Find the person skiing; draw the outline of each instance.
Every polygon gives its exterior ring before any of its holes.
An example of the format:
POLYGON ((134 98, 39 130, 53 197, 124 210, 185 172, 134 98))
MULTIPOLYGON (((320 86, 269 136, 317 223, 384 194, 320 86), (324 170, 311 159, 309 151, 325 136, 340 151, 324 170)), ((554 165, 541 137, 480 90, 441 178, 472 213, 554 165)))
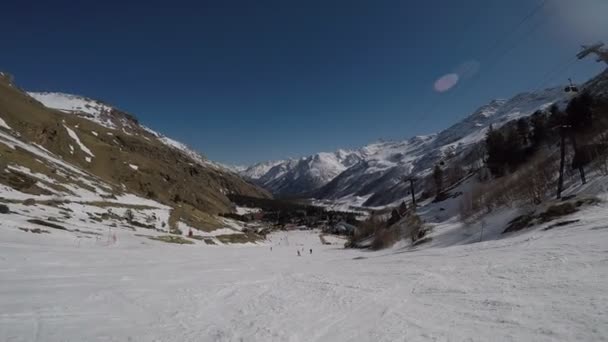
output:
POLYGON ((300 251, 301 250, 297 250, 297 255, 300 256, 301 256, 300 251))
POLYGON ((312 254, 312 249, 310 249, 310 254, 312 254))

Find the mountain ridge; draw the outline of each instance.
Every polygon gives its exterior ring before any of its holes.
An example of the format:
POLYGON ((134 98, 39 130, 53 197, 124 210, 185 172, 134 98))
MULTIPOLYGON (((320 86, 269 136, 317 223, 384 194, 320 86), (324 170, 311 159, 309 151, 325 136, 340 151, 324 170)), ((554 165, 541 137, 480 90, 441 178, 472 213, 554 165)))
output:
POLYGON ((277 195, 313 194, 315 198, 333 200, 366 197, 365 205, 369 206, 386 205, 403 197, 408 191, 406 187, 400 180, 402 176, 412 174, 422 177, 428 176, 436 163, 473 153, 476 145, 484 139, 487 130, 490 126, 499 127, 506 123, 532 114, 537 110, 545 109, 555 103, 563 103, 568 99, 561 86, 542 90, 518 93, 509 99, 495 99, 480 107, 456 123, 436 133, 416 136, 401 140, 379 141, 349 151, 358 161, 343 168, 340 172, 329 173, 327 177, 315 183, 308 182, 309 187, 305 188, 288 175, 296 173, 305 178, 307 172, 319 172, 303 166, 300 162, 333 154, 338 154, 342 150, 318 153, 296 159, 297 163, 292 160, 274 161, 271 168, 264 167, 266 162, 255 164, 239 174, 277 195))
POLYGON ((234 211, 233 205, 227 195, 232 194, 269 198, 268 192, 245 181, 239 176, 182 144, 140 124, 136 117, 99 101, 82 96, 60 93, 26 93, 13 84, 12 78, 3 75, 0 79, 0 116, 2 120, 0 146, 4 166, 8 171, 0 177, 0 184, 13 189, 10 193, 16 196, 52 196, 44 198, 65 198, 74 194, 70 187, 90 188, 91 196, 102 202, 105 198, 101 196, 116 197, 131 194, 170 206, 181 212, 189 211, 205 218, 205 224, 216 225, 220 223, 213 215, 234 211), (73 171, 73 177, 85 173, 104 186, 107 191, 97 192, 76 179, 71 180, 56 172, 56 163, 52 160, 61 161, 61 167, 73 171))

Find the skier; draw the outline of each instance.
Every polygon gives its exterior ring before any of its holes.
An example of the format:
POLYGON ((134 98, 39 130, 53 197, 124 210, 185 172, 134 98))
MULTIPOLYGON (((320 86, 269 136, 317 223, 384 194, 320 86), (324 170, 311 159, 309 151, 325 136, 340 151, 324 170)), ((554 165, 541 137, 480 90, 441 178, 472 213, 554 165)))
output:
POLYGON ((301 256, 300 251, 301 250, 297 250, 297 255, 300 256, 301 256))
POLYGON ((312 249, 310 249, 310 254, 312 254, 312 249))

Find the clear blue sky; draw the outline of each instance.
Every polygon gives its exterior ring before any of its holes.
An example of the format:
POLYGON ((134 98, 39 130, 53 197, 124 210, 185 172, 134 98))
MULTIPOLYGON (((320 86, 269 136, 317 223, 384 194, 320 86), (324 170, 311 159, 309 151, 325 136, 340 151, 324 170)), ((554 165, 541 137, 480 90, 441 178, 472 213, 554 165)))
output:
POLYGON ((3 3, 0 69, 13 73, 19 86, 34 91, 60 91, 98 98, 136 115, 145 125, 184 142, 216 161, 237 164, 299 156, 320 151, 358 147, 379 139, 398 139, 434 132, 451 125, 491 99, 509 97, 518 92, 566 82, 568 75, 580 82, 604 69, 592 60, 572 64, 568 70, 559 70, 578 50, 579 44, 608 37, 607 0, 550 0, 524 24, 516 26, 542 0, 397 0, 217 1, 145 1, 137 4, 125 1, 54 1, 11 1, 3 3), (432 88, 436 79, 457 69, 463 62, 478 67, 448 92, 438 93, 432 88), (556 67, 558 71, 553 78, 543 76, 556 67))

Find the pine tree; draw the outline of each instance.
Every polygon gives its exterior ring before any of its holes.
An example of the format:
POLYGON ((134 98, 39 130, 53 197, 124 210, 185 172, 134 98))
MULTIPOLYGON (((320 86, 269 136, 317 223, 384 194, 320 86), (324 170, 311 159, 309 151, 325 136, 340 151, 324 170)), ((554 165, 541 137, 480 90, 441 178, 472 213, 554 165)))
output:
POLYGON ((387 227, 389 227, 396 223, 400 220, 401 217, 397 209, 393 209, 391 213, 391 217, 390 218, 387 222, 387 227))
POLYGON ((504 149, 504 154, 503 156, 505 164, 508 167, 510 171, 514 171, 525 159, 524 149, 522 140, 517 128, 515 127, 510 127, 507 132, 507 136, 505 140, 504 149))
POLYGON ((550 108, 550 114, 548 122, 548 126, 551 127, 555 127, 567 124, 567 120, 566 116, 564 112, 560 110, 558 106, 554 104, 550 108))
POLYGON ((399 208, 400 213, 405 213, 407 210, 407 205, 405 201, 402 201, 399 208))
POLYGON ((529 142, 530 128, 530 126, 527 119, 523 118, 522 118, 517 121, 517 132, 523 146, 527 146, 529 142))
POLYGON ((593 123, 592 110, 593 103, 593 99, 589 93, 583 93, 583 94, 571 100, 566 109, 566 118, 567 124, 572 126, 574 132, 583 132, 591 128, 593 123))
POLYGON ((433 173, 433 178, 435 186, 436 194, 437 198, 443 190, 443 171, 440 165, 436 163, 433 173))
POLYGON ((504 136, 491 125, 488 131, 486 138, 486 149, 487 155, 486 164, 492 175, 499 177, 505 174, 505 140, 504 136))
POLYGON ((544 143, 548 140, 548 133, 547 122, 546 117, 543 112, 537 110, 531 117, 532 131, 531 138, 531 142, 533 149, 538 149, 544 143))

